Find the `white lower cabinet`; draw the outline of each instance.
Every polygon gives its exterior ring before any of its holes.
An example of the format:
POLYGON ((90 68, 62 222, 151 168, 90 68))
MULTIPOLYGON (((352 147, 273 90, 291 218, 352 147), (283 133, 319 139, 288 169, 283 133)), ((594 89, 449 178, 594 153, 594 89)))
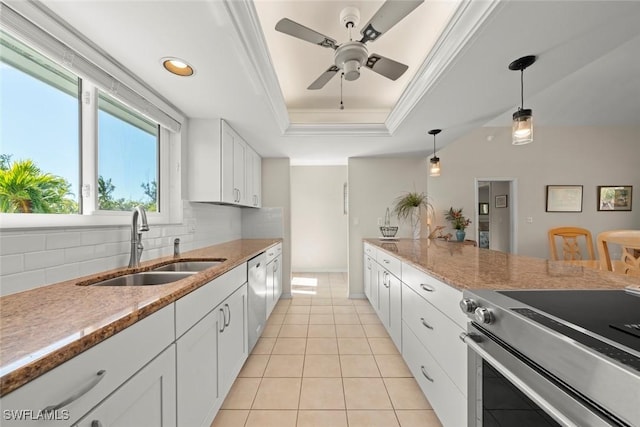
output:
MULTIPOLYGON (((455 427, 467 425, 467 405, 466 398, 454 384, 431 355, 424 347, 410 328, 403 321, 403 335, 402 354, 405 361, 444 427, 455 427)), ((467 369, 466 364, 458 369, 467 369)))
POLYGON ((393 273, 400 270, 400 261, 392 257, 386 255, 379 257, 384 264, 379 264, 367 256, 365 256, 365 282, 369 281, 370 294, 375 296, 375 305, 371 298, 369 298, 381 321, 398 349, 399 351, 402 346, 402 333, 401 280, 393 273), (388 270, 385 266, 392 266, 393 271, 388 270))
MULTIPOLYGON (((137 414, 140 408, 152 407, 158 403, 153 395, 137 388, 141 384, 148 384, 152 388, 162 387, 167 396, 175 395, 175 376, 155 370, 158 363, 166 368, 162 362, 148 363, 174 342, 174 305, 172 304, 156 312, 1 398, 0 405, 3 411, 2 426, 68 426, 85 419, 85 415, 108 397, 114 402, 128 399, 130 407, 125 408, 116 403, 107 403, 119 408, 114 412, 137 414), (172 380, 174 385, 171 392, 167 387, 172 380), (53 412, 45 413, 44 408, 51 408, 53 412), (162 384, 155 382, 154 375, 162 384)), ((168 412, 154 415, 163 416, 175 410, 175 398, 163 402, 168 412)), ((175 421, 168 420, 164 425, 175 425, 175 421)), ((101 425, 111 425, 103 421, 101 425)), ((166 359, 162 356, 155 360, 166 359)), ((146 423, 136 425, 152 425, 146 423)))
POLYGON ((206 426, 210 425, 247 357, 247 286, 245 283, 230 296, 212 310, 177 340, 177 410, 178 426, 206 426))
POLYGON ((158 356, 130 379, 77 423, 77 427, 104 427, 159 426, 168 427, 176 425, 176 377, 175 362, 176 358, 174 345, 173 344, 158 356))
POLYGON ((266 266, 267 270, 266 294, 266 316, 268 318, 279 299, 282 293, 282 255, 281 257, 282 249, 282 244, 279 244, 268 250, 266 256, 267 264, 266 266))
MULTIPOLYGON (((218 350, 217 354, 218 376, 218 388, 220 397, 224 399, 241 369, 248 356, 247 317, 247 285, 243 285, 221 304, 216 310, 222 314, 222 324, 218 324, 218 350)), ((207 426, 214 420, 212 418, 207 426)))

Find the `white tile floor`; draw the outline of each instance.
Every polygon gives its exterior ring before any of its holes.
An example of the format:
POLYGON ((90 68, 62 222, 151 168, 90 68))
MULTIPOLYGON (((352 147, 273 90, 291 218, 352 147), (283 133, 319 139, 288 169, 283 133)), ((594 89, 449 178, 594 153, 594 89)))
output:
POLYGON ((371 306, 367 300, 351 300, 347 298, 347 276, 341 273, 294 274, 293 298, 280 300, 269 319, 262 335, 249 357, 211 427, 377 427, 441 427, 440 423, 371 306))

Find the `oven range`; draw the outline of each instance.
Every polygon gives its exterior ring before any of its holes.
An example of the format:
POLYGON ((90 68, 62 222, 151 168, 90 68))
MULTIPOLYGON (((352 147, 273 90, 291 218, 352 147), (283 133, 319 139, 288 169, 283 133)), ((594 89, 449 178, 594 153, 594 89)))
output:
POLYGON ((640 427, 640 295, 631 288, 627 290, 590 290, 464 291, 460 306, 470 319, 467 333, 460 337, 468 344, 469 359, 469 426, 525 427, 530 426, 627 426, 640 427))

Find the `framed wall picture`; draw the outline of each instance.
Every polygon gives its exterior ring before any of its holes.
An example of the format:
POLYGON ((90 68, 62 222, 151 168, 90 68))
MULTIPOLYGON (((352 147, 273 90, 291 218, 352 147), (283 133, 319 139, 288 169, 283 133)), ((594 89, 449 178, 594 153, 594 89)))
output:
POLYGON ((508 196, 506 195, 497 195, 499 196, 495 196, 495 207, 498 208, 506 208, 508 205, 508 196))
POLYGON ((597 211, 632 211, 632 186, 597 186, 597 211))
POLYGON ((489 213, 489 203, 479 203, 479 214, 482 215, 488 215, 489 213))
POLYGON ((582 212, 582 201, 583 185, 546 185, 546 212, 582 212))

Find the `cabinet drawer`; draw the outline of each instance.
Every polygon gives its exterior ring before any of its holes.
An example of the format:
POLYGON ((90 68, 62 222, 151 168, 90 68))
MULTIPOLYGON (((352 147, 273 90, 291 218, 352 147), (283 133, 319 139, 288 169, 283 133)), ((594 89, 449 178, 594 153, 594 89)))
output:
POLYGON ((371 245, 367 243, 364 243, 364 253, 374 259, 376 258, 376 249, 371 245))
MULTIPOLYGON (((56 414, 61 419, 56 422, 47 423, 47 425, 69 425, 77 420, 95 406, 174 341, 173 331, 174 306, 171 304, 134 324, 52 370, 3 397, 0 401, 3 410, 33 410, 35 414, 45 408, 59 403, 87 388, 89 389, 74 401, 60 408, 56 414)), ((15 421, 3 420, 2 426, 18 426, 43 425, 42 421, 28 420, 15 421)))
POLYGON ((402 281, 410 287, 456 323, 462 328, 466 330, 467 318, 459 307, 459 303, 462 298, 462 292, 436 279, 406 263, 402 263, 402 281))
POLYGON ((176 301, 176 315, 175 322, 176 338, 182 335, 197 322, 230 295, 239 287, 247 282, 247 264, 244 263, 239 266, 206 284, 176 301))
POLYGON ((276 245, 271 247, 266 250, 266 263, 270 262, 282 253, 282 245, 283 244, 279 243, 276 245))
POLYGON ((403 285, 402 294, 403 319, 421 343, 432 355, 465 397, 467 393, 467 347, 458 337, 465 331, 406 285, 403 285))
POLYGON ((402 269, 401 268, 402 262, 398 259, 390 255, 382 250, 377 250, 376 260, 378 263, 392 274, 398 278, 400 278, 402 269))
POLYGON ((467 425, 467 400, 435 361, 429 352, 423 347, 418 339, 404 321, 403 323, 403 357, 422 390, 432 406, 444 427, 457 427, 467 425))

